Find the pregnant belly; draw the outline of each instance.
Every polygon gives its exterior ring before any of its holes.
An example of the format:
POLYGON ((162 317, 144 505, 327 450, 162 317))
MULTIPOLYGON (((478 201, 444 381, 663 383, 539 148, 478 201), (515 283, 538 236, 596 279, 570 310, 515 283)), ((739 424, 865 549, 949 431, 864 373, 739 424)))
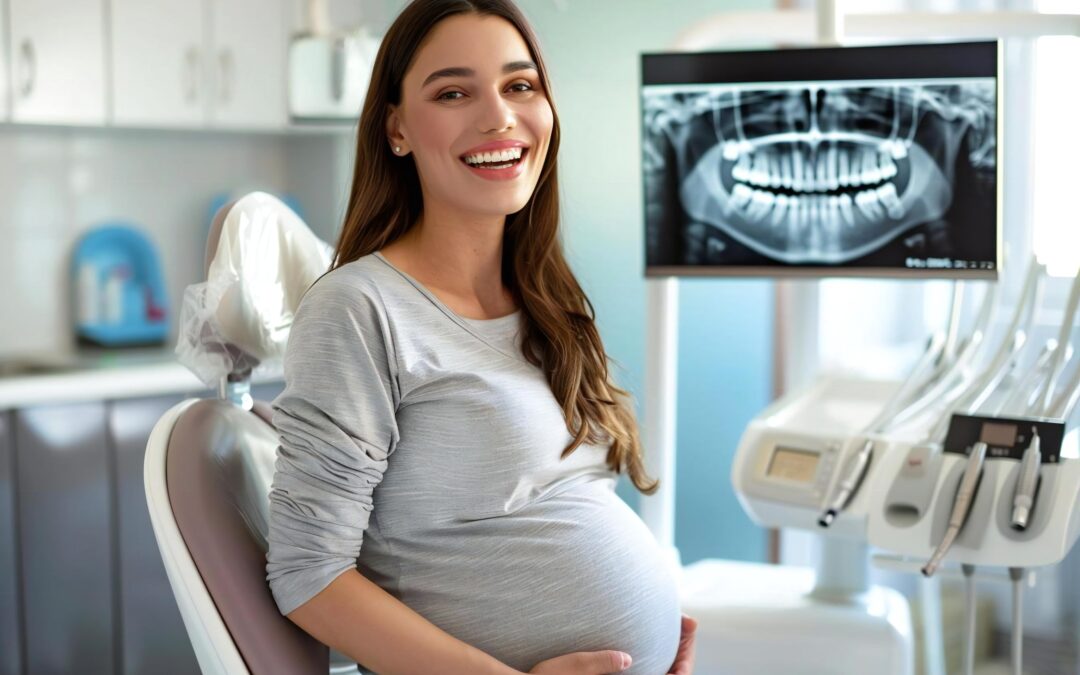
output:
POLYGON ((649 530, 631 508, 616 495, 606 480, 581 484, 507 514, 475 520, 444 522, 405 543, 393 542, 394 553, 401 563, 400 599, 443 630, 524 673, 543 660, 573 652, 613 649, 628 652, 634 659, 628 675, 665 675, 674 660, 680 635, 680 609, 676 582, 649 530))

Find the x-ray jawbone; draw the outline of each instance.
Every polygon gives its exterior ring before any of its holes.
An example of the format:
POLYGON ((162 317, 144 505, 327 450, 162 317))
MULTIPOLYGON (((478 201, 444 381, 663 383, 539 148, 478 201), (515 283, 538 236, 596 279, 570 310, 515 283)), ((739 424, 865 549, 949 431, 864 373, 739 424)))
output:
POLYGON ((745 143, 730 142, 713 147, 702 156, 680 187, 680 198, 687 213, 698 221, 713 224, 750 249, 787 263, 843 263, 872 251, 912 226, 938 218, 948 209, 952 199, 951 186, 939 167, 919 144, 885 140, 837 131, 821 142, 810 144, 796 134, 782 134, 745 143))
POLYGON ((900 264, 911 257, 990 261, 995 221, 994 193, 996 182, 996 85, 993 78, 963 78, 952 81, 919 81, 779 83, 766 89, 757 85, 660 85, 643 91, 647 242, 650 264, 722 264, 859 265, 871 260, 900 264), (928 245, 909 246, 907 232, 933 226, 938 234, 928 245), (713 246, 714 240, 736 246, 713 246))

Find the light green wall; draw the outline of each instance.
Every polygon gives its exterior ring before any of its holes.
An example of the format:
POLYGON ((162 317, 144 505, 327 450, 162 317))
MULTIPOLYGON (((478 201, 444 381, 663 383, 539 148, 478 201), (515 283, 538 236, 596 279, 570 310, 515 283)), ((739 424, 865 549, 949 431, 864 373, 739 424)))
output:
MULTIPOLYGON (((606 348, 614 359, 627 368, 619 377, 637 396, 641 415, 644 392, 646 318, 643 243, 644 230, 640 166, 640 53, 668 51, 676 35, 697 20, 723 11, 772 8, 771 1, 693 0, 662 2, 655 0, 566 0, 562 3, 526 0, 520 4, 535 26, 550 71, 552 94, 560 116, 563 138, 559 158, 564 220, 564 242, 574 270, 594 305, 606 348)), ((680 312, 676 541, 685 564, 708 556, 762 561, 765 555, 765 533, 749 521, 735 499, 729 477, 731 457, 745 424, 770 400, 772 289, 770 281, 709 280, 681 281, 680 312)), ((637 506, 640 495, 624 477, 617 491, 629 504, 637 506)))

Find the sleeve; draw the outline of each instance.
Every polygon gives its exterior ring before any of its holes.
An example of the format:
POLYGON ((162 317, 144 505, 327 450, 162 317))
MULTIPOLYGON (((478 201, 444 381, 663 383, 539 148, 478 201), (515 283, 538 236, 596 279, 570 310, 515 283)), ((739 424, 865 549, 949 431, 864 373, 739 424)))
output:
POLYGON ((273 423, 280 440, 270 492, 267 579, 279 611, 285 615, 307 602, 346 570, 355 567, 373 504, 372 495, 383 476, 399 437, 396 419, 398 395, 396 362, 382 304, 356 285, 341 281, 339 276, 329 272, 309 289, 296 313, 284 357, 285 388, 273 402, 273 423))

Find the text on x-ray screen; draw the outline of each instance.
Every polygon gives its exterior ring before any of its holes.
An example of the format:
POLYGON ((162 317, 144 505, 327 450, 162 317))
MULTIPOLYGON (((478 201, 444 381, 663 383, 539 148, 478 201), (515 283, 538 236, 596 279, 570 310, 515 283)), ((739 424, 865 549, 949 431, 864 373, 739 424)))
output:
POLYGON ((642 86, 643 152, 647 261, 649 266, 866 267, 915 270, 994 270, 997 258, 997 159, 996 78, 945 78, 642 86))

